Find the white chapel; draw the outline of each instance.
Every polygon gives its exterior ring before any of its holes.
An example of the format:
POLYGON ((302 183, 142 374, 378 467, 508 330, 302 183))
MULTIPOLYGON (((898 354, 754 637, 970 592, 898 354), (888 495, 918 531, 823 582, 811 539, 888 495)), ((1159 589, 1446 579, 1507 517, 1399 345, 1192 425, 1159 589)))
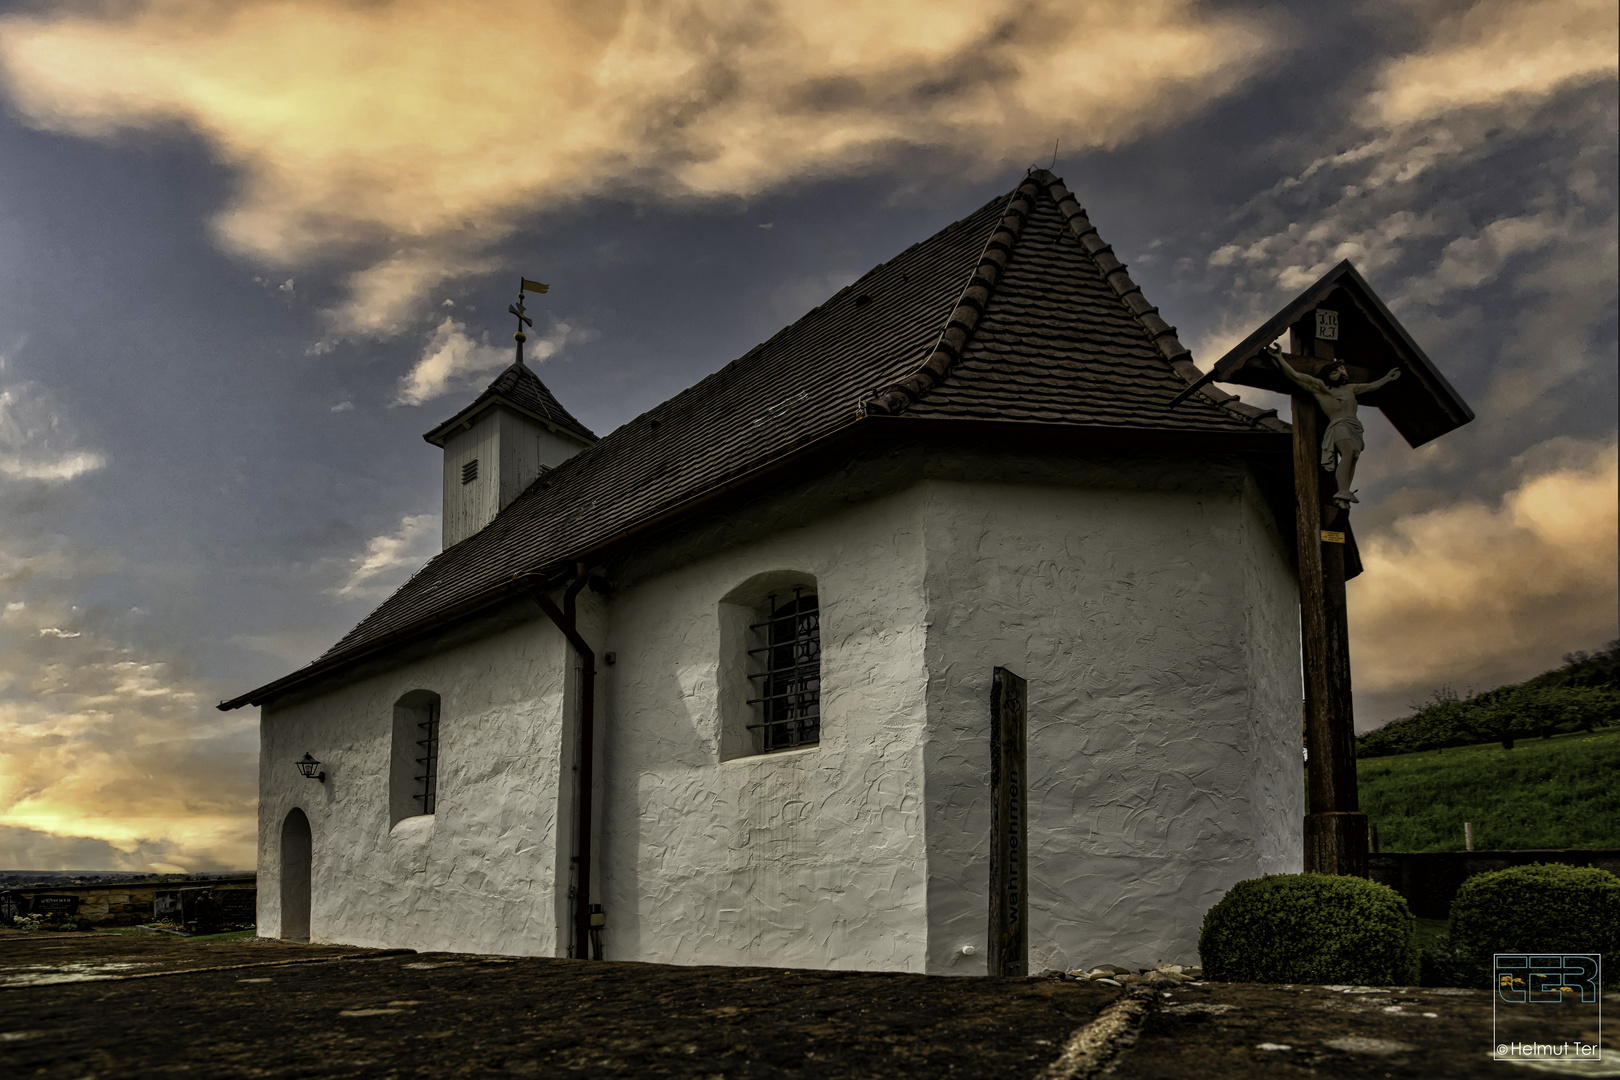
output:
POLYGON ((1170 407, 1201 372, 1056 175, 1035 169, 1015 189, 880 266, 715 374, 600 439, 578 422, 519 358, 476 400, 425 436, 443 452, 444 550, 319 660, 220 707, 260 707, 259 933, 372 946, 698 964, 772 965, 977 975, 1107 962, 1194 962, 1201 916, 1237 880, 1301 869, 1300 648, 1288 424, 1211 386, 1170 407))

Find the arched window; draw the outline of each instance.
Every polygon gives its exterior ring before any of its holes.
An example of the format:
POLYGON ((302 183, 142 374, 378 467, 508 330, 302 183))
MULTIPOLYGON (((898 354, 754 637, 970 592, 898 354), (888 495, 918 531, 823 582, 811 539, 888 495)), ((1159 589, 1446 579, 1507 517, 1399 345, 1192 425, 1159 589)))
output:
POLYGON ((790 596, 768 595, 764 618, 750 626, 758 643, 747 651, 751 659, 749 678, 758 693, 746 703, 757 707, 756 721, 746 727, 756 733, 756 746, 762 752, 820 743, 820 621, 818 596, 801 585, 794 587, 790 596))
POLYGON ((407 817, 436 813, 438 798, 440 723, 440 699, 437 694, 424 690, 414 690, 400 698, 394 708, 389 800, 391 825, 407 817))
POLYGON ((754 576, 729 592, 719 605, 721 652, 718 675, 720 695, 720 759, 725 760, 819 744, 821 733, 821 672, 820 601, 815 577, 797 571, 774 571, 754 576))

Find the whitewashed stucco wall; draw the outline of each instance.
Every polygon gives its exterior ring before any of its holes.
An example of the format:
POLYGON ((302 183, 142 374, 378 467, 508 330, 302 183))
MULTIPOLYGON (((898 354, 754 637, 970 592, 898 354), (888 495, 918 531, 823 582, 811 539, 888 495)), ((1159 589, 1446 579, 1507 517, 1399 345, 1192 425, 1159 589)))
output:
MULTIPOLYGON (((1298 582, 1291 565, 1292 538, 1283 538, 1251 475, 1245 484, 1244 550, 1253 554, 1244 564, 1246 575, 1247 662, 1252 685, 1250 763, 1252 775, 1251 818, 1259 873, 1297 873, 1303 871, 1303 824, 1306 808, 1303 751, 1303 697, 1298 582), (1266 558, 1267 550, 1275 551, 1275 558, 1266 558)), ((1219 900, 1219 895, 1208 897, 1205 910, 1219 900)))
POLYGON ((930 973, 983 973, 987 930, 989 807, 988 701, 993 666, 1007 666, 1028 681, 1030 963, 1032 970, 1088 963, 1194 962, 1201 916, 1231 883, 1279 868, 1299 849, 1299 770, 1281 770, 1273 738, 1297 755, 1298 638, 1287 622, 1293 607, 1291 569, 1244 467, 1155 463, 1065 486, 930 481, 926 486, 929 712, 927 805, 930 973))
MULTIPOLYGON (((989 834, 988 696, 992 667, 1005 664, 1030 682, 1031 967, 1194 959, 1201 915, 1237 879, 1299 867, 1301 815, 1297 601, 1286 549, 1248 470, 1240 463, 1150 460, 1020 464, 1022 483, 1000 482, 1006 462, 935 457, 921 479, 855 503, 790 495, 670 539, 652 568, 605 598, 588 590, 580 597, 582 628, 599 652, 594 897, 606 905, 608 959, 982 974, 984 970, 989 834), (823 742, 816 748, 721 761, 721 600, 755 575, 785 571, 813 575, 822 604, 823 742)), ((557 630, 539 618, 305 700, 264 710, 261 760, 260 927, 278 933, 280 823, 295 804, 308 813, 314 837, 313 938, 367 945, 557 955, 567 953, 578 668, 557 630), (416 688, 442 695, 440 812, 388 827, 387 782, 393 702, 416 688), (327 785, 303 780, 290 763, 308 749, 327 764, 327 785)))
POLYGON ((615 595, 609 643, 618 663, 607 670, 614 704, 605 740, 608 747, 603 849, 607 958, 651 961, 921 971, 926 943, 921 753, 925 724, 920 496, 916 488, 857 505, 652 577, 615 595), (821 605, 822 741, 818 747, 720 761, 720 602, 729 592, 757 574, 793 570, 815 576, 821 605))
POLYGON ((295 805, 307 813, 313 834, 311 939, 360 945, 555 955, 558 946, 558 853, 553 849, 559 812, 559 755, 564 754, 564 641, 548 623, 537 620, 341 687, 309 700, 265 708, 261 713, 259 884, 259 932, 271 937, 280 934, 280 838, 282 822, 295 805), (390 829, 388 785, 394 703, 405 694, 423 688, 441 695, 438 813, 406 818, 390 829), (308 750, 323 762, 327 783, 303 779, 291 763, 308 750))

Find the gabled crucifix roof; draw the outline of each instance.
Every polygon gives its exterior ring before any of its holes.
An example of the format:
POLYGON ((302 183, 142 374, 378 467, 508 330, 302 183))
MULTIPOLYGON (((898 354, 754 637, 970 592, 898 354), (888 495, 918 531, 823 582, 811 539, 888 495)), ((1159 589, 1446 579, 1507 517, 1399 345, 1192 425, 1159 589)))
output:
POLYGON ((423 436, 426 441, 441 447, 461 427, 472 423, 488 409, 504 405, 532 418, 548 427, 566 432, 588 443, 596 441, 596 436, 565 409, 533 371, 519 358, 501 372, 475 401, 423 436))
POLYGON ((1335 357, 1360 370, 1358 381, 1382 375, 1396 365, 1402 368, 1404 378, 1364 397, 1366 403, 1379 408, 1411 446, 1417 447, 1474 419, 1475 414, 1349 261, 1343 260, 1216 362, 1209 377, 1214 381, 1256 386, 1286 394, 1296 392, 1268 360, 1259 359, 1260 353, 1284 333, 1319 308, 1327 308, 1339 315, 1335 357))
POLYGON ((746 355, 601 439, 537 480, 484 529, 441 553, 314 664, 220 706, 258 704, 322 674, 517 595, 523 578, 557 574, 680 516, 741 495, 788 462, 813 463, 850 440, 878 435, 902 438, 1025 438, 1053 447, 1077 440, 1150 449, 1289 452, 1288 424, 1211 386, 1174 409, 1171 402, 1200 374, 1173 329, 1147 300, 1061 181, 1046 170, 1033 170, 1017 188, 874 269, 746 355))

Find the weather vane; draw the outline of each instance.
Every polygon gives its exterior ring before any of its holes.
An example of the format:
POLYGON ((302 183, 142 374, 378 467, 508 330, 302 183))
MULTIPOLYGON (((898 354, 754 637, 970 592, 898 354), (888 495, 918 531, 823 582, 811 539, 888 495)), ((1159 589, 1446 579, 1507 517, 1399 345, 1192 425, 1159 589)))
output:
POLYGON ((523 344, 527 340, 524 327, 533 327, 533 321, 527 315, 523 300, 526 293, 531 292, 541 294, 547 293, 550 289, 547 284, 520 277, 520 290, 517 302, 509 307, 509 311, 520 321, 514 336, 516 344, 516 357, 519 364, 523 363, 523 344))

